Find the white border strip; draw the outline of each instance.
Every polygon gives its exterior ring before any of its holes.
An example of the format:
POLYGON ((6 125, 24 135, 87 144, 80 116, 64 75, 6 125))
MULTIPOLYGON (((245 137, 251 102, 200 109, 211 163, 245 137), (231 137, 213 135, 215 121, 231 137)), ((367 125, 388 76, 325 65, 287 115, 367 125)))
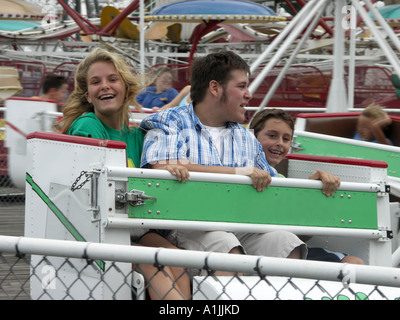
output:
POLYGON ((370 229, 338 228, 332 227, 313 227, 305 226, 261 224, 224 222, 196 221, 170 220, 158 219, 142 219, 118 217, 108 217, 107 220, 106 228, 123 229, 155 229, 178 230, 216 231, 246 232, 251 233, 262 233, 280 230, 284 230, 289 231, 298 235, 306 235, 339 236, 366 239, 378 239, 387 237, 386 231, 382 231, 370 229))
POLYGON ((400 153, 400 147, 393 146, 381 144, 370 142, 362 141, 346 138, 323 134, 316 133, 305 131, 295 130, 294 135, 295 137, 298 136, 313 138, 318 139, 346 144, 360 146, 369 148, 373 149, 382 150, 398 153, 400 153))

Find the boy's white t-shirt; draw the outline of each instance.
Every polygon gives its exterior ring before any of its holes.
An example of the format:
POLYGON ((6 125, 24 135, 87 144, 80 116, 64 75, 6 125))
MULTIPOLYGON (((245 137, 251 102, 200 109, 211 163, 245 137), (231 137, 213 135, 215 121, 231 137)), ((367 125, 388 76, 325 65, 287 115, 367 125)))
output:
POLYGON ((221 127, 211 127, 204 125, 203 125, 208 131, 210 134, 213 144, 216 148, 218 152, 221 159, 222 159, 223 155, 224 148, 223 143, 223 136, 225 133, 226 128, 225 126, 221 127))

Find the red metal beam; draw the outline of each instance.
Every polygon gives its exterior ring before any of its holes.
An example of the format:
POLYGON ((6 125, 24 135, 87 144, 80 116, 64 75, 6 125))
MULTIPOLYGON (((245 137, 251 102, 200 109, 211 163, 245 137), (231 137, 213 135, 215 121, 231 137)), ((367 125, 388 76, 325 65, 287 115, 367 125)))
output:
MULTIPOLYGON (((319 22, 319 25, 323 28, 324 28, 327 33, 329 33, 330 36, 333 36, 334 34, 333 29, 329 26, 326 23, 322 17, 319 22)), ((306 4, 306 2, 304 0, 297 0, 297 3, 301 5, 303 8, 306 4)))
MULTIPOLYGON (((139 8, 139 0, 135 0, 127 7, 115 18, 106 26, 101 30, 97 33, 100 35, 109 35, 115 32, 115 31, 121 22, 131 13, 138 8, 139 8)), ((147 0, 143 1, 146 2, 146 1, 147 0)))
POLYGON ((94 34, 100 29, 96 27, 96 26, 92 24, 86 19, 73 9, 68 6, 63 0, 57 0, 58 2, 72 19, 74 20, 84 33, 88 35, 90 34, 94 34))
POLYGON ((286 3, 294 15, 297 14, 297 10, 295 8, 289 0, 285 0, 286 3))
POLYGON ((198 44, 200 40, 204 35, 213 30, 214 27, 222 21, 218 20, 211 20, 207 22, 203 22, 205 23, 205 27, 196 35, 195 36, 193 40, 192 47, 190 51, 189 60, 189 65, 190 65, 193 59, 195 51, 196 51, 197 47, 198 44))
MULTIPOLYGON (((97 27, 92 24, 80 14, 75 10, 67 6, 67 4, 62 0, 57 0, 60 5, 64 8, 67 13, 78 25, 85 34, 91 34, 106 35, 108 36, 113 34, 123 20, 130 14, 134 11, 139 8, 140 2, 139 0, 135 0, 131 3, 116 17, 111 21, 108 25, 101 29, 97 27)), ((148 0, 144 0, 144 4, 145 2, 148 0)))

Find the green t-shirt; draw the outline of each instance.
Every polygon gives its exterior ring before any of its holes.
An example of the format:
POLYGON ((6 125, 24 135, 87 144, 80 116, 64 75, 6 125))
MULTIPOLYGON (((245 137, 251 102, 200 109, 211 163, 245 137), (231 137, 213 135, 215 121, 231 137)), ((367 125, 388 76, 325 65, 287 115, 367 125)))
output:
POLYGON ((395 88, 395 93, 397 98, 400 99, 400 79, 398 75, 396 74, 392 74, 391 77, 392 82, 395 88))
POLYGON ((96 138, 101 139, 120 141, 126 143, 127 149, 128 167, 140 167, 140 161, 145 133, 142 129, 135 127, 129 129, 124 126, 121 131, 112 128, 105 124, 100 120, 97 117, 93 112, 78 117, 72 124, 67 133, 67 134, 71 135, 96 138))

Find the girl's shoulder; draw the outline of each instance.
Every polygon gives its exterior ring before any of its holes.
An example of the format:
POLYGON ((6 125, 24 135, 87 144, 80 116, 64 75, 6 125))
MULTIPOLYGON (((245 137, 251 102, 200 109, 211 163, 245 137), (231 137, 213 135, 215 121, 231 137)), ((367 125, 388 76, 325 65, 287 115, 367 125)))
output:
POLYGON ((93 112, 91 112, 80 116, 74 121, 68 131, 68 134, 73 135, 83 136, 103 139, 107 137, 104 127, 102 123, 93 112))

